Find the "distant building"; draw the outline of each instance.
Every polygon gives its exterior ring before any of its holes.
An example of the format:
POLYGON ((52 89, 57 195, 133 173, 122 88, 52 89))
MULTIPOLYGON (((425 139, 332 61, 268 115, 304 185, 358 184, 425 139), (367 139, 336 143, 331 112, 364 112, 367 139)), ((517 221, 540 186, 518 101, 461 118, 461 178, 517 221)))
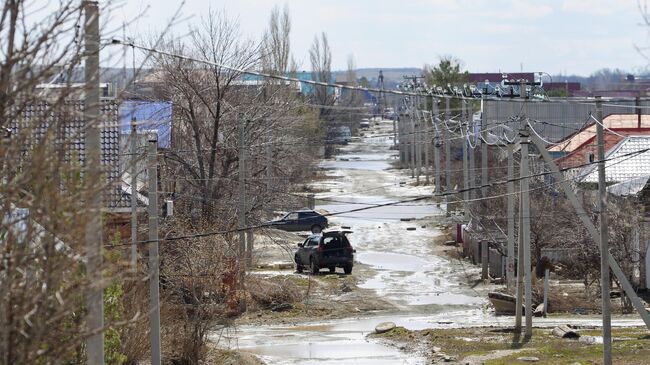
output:
MULTIPOLYGON (((34 91, 44 97, 55 96, 60 96, 61 91, 67 93, 66 97, 72 99, 84 99, 84 89, 85 83, 43 83, 35 86, 34 91)), ((106 98, 115 96, 114 90, 112 84, 108 83, 100 83, 100 97, 106 98)))
POLYGON ((522 79, 531 81, 535 81, 535 73, 529 72, 523 73, 468 73, 468 83, 481 83, 488 82, 494 84, 500 84, 504 79, 513 80, 520 80, 522 79))

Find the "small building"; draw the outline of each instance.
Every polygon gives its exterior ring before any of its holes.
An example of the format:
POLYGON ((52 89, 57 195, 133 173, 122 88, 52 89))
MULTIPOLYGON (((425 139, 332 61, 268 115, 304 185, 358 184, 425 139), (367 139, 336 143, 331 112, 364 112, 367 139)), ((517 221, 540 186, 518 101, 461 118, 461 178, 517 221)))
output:
POLYGON ((504 79, 513 80, 522 80, 535 81, 535 73, 531 72, 526 72, 504 73, 498 72, 500 73, 468 73, 468 82, 473 84, 477 83, 481 83, 488 82, 493 84, 495 83, 500 84, 504 79))

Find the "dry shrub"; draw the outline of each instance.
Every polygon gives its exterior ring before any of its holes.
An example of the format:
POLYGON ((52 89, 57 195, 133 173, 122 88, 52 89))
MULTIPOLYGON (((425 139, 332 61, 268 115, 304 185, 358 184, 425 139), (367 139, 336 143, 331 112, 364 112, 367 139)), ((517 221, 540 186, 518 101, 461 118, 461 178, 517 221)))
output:
POLYGON ((121 329, 122 353, 128 357, 128 364, 136 364, 149 358, 150 350, 149 324, 148 317, 149 286, 147 281, 139 280, 129 280, 124 282, 124 295, 123 300, 125 311, 125 318, 131 319, 135 319, 126 326, 121 329))
MULTIPOLYGON (((226 285, 227 278, 235 276, 236 265, 230 267, 226 264, 235 253, 233 239, 229 236, 216 235, 163 242, 160 247, 161 257, 160 275, 161 285, 161 333, 165 358, 172 360, 176 364, 197 364, 205 356, 207 336, 217 326, 229 322, 230 311, 227 304, 237 295, 236 287, 242 284, 235 281, 232 286, 226 285)), ((218 231, 224 228, 206 224, 197 227, 195 222, 178 220, 166 222, 165 231, 172 236, 195 231, 218 231)))
POLYGON ((246 284, 248 293, 252 300, 252 306, 262 309, 267 309, 277 305, 287 303, 291 304, 301 300, 303 296, 302 293, 304 291, 295 281, 290 278, 282 276, 276 276, 268 278, 257 277, 252 275, 247 277, 247 282, 246 284))

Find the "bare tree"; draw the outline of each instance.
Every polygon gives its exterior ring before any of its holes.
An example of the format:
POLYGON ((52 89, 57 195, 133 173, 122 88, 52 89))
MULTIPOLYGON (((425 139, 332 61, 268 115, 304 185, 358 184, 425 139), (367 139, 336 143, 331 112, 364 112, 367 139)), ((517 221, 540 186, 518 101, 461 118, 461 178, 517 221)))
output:
MULTIPOLYGON (((330 83, 332 78, 331 65, 332 56, 327 37, 325 33, 322 32, 320 38, 316 35, 309 51, 310 61, 312 72, 312 79, 315 81, 330 83)), ((314 86, 314 101, 318 104, 325 107, 320 109, 320 116, 323 117, 327 115, 330 110, 325 106, 331 106, 334 102, 334 97, 332 88, 327 86, 319 85, 314 86)))
MULTIPOLYGON (((84 22, 83 1, 62 0, 45 15, 40 3, 18 0, 10 0, 3 3, 0 13, 0 125, 2 132, 0 142, 0 218, 0 364, 55 363, 82 363, 85 358, 84 342, 89 334, 85 328, 84 294, 90 285, 109 286, 109 282, 89 283, 84 271, 84 238, 88 219, 83 202, 93 195, 101 194, 109 188, 105 182, 90 186, 83 184, 84 138, 83 103, 79 102, 80 90, 73 85, 70 77, 81 65, 84 55, 78 29, 84 22), (42 87, 57 80, 58 86, 55 91, 42 87)), ((106 358, 110 361, 119 360, 119 338, 108 333, 119 319, 107 318, 106 339, 106 358)), ((107 273, 115 262, 110 260, 106 265, 107 273)), ((110 118, 101 118, 102 126, 110 118)))
POLYGON ((286 3, 281 13, 278 6, 274 7, 271 13, 269 21, 269 26, 262 40, 262 44, 261 51, 262 51, 261 62, 262 69, 266 72, 274 74, 283 75, 287 73, 291 68, 295 68, 295 64, 291 58, 290 47, 290 42, 291 22, 288 7, 286 3), (294 67, 291 67, 293 63, 294 67))

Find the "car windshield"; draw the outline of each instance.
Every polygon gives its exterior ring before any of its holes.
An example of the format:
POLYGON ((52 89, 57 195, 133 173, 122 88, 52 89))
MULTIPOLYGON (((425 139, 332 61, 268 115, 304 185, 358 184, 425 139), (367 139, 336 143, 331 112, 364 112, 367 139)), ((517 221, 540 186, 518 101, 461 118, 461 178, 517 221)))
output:
POLYGON ((281 219, 286 220, 294 220, 298 219, 298 213, 294 212, 291 212, 287 214, 281 219))

